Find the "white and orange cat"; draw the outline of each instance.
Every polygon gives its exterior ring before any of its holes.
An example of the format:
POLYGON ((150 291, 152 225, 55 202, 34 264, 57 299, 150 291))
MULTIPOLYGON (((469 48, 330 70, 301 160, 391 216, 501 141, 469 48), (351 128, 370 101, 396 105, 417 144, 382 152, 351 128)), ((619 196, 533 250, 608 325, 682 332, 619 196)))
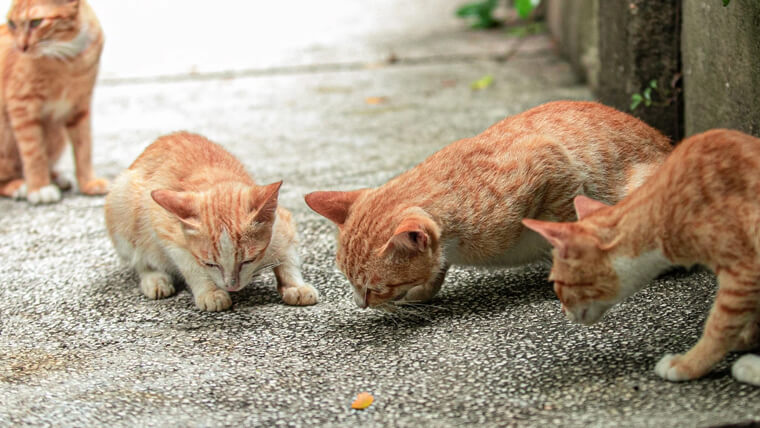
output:
MULTIPOLYGON (((683 265, 704 264, 718 275, 719 289, 699 342, 684 355, 665 355, 655 367, 656 374, 671 381, 691 380, 704 375, 730 351, 760 347, 760 139, 736 131, 717 129, 693 136, 683 141, 655 174, 639 188, 614 207, 579 196, 575 202, 580 221, 572 223, 555 223, 525 219, 524 224, 540 233, 555 247, 551 279, 568 319, 586 324, 593 324, 611 307, 645 286, 666 266, 673 264, 683 265)), ((760 386, 760 356, 746 355, 733 364, 732 371, 735 379, 760 386)))
POLYGON ((94 176, 91 164, 92 149, 91 126, 91 101, 103 43, 103 34, 94 13, 85 0, 14 0, 7 17, 7 25, 0 26, 0 66, 2 68, 0 102, 0 196, 23 198, 34 204, 55 202, 61 199, 61 189, 65 190, 71 185, 52 170, 70 139, 73 148, 78 186, 82 193, 90 195, 106 194, 108 182, 94 176))
POLYGON ((379 187, 346 192, 336 191, 315 192, 306 196, 306 203, 315 211, 336 223, 339 229, 337 263, 354 287, 354 300, 359 307, 389 308, 388 304, 426 301, 438 293, 450 265, 509 266, 530 262, 547 256, 549 246, 538 234, 525 228, 520 222, 525 217, 536 217, 548 220, 575 220, 572 201, 577 194, 588 195, 609 202, 616 202, 642 183, 661 163, 671 151, 669 139, 632 116, 596 103, 562 101, 545 104, 496 123, 479 135, 450 144, 415 167, 379 187))
POLYGON ((311 286, 306 284, 301 276, 295 223, 287 210, 277 205, 280 182, 262 186, 256 185, 239 161, 221 147, 196 134, 181 132, 158 138, 115 181, 106 199, 105 216, 109 235, 118 254, 138 272, 142 292, 151 299, 165 298, 175 293, 174 280, 184 280, 191 290, 198 308, 208 311, 226 310, 231 306, 230 292, 242 290, 260 270, 273 267, 279 292, 285 303, 293 305, 310 305, 317 302, 318 292, 311 286))

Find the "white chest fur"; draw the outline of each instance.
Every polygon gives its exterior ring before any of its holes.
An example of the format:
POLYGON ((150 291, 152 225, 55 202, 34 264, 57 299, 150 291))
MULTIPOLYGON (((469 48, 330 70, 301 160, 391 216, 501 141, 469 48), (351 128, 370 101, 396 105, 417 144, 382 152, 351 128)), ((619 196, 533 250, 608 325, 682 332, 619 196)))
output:
POLYGON ((43 107, 43 116, 51 118, 56 121, 60 120, 64 118, 71 112, 72 108, 72 103, 66 99, 65 94, 58 99, 51 101, 46 102, 43 107))

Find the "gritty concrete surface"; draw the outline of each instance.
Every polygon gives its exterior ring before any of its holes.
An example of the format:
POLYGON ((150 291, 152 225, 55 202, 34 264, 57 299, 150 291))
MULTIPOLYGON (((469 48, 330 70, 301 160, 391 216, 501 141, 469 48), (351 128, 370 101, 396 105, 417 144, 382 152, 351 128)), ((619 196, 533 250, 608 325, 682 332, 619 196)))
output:
MULTIPOLYGON (((294 212, 301 232, 304 277, 321 291, 322 301, 313 307, 288 307, 281 303, 270 272, 233 297, 232 311, 207 314, 196 309, 187 289, 166 300, 150 301, 139 293, 135 275, 119 264, 103 227, 103 199, 68 194, 58 205, 38 207, 0 199, 0 425, 5 426, 494 426, 711 426, 760 419, 760 389, 734 382, 727 371, 733 354, 705 379, 687 383, 669 383, 654 376, 653 366, 664 353, 685 351, 697 341, 714 292, 715 280, 710 273, 675 271, 612 311, 599 325, 589 328, 569 323, 562 317, 543 265, 504 270, 452 269, 439 297, 414 312, 395 315, 357 309, 351 301, 348 283, 334 266, 335 228, 307 208, 301 197, 309 191, 379 185, 455 139, 475 134, 499 119, 552 99, 590 99, 589 90, 577 84, 569 65, 555 57, 547 37, 525 39, 519 51, 505 62, 498 56, 514 42, 499 32, 479 33, 472 54, 440 58, 434 50, 425 60, 425 46, 393 33, 424 60, 369 65, 296 67, 216 78, 212 75, 189 75, 176 79, 100 81, 95 98, 95 170, 112 178, 160 134, 184 128, 200 132, 229 148, 263 183, 284 179, 280 202, 294 212), (371 392, 377 401, 366 411, 350 410, 351 400, 361 391, 371 392), (494 85, 483 91, 471 91, 469 83, 487 74, 494 75, 494 85), (366 97, 386 97, 384 104, 367 104, 366 97)), ((422 21, 430 33, 443 34, 465 46, 472 34, 458 21, 422 21)), ((451 11, 457 0, 420 5, 437 17, 442 3, 451 11)), ((67 155, 61 169, 71 175, 71 161, 67 155)), ((394 1, 395 8, 415 8, 406 2, 394 1)), ((176 75, 175 69, 156 75, 176 75)))

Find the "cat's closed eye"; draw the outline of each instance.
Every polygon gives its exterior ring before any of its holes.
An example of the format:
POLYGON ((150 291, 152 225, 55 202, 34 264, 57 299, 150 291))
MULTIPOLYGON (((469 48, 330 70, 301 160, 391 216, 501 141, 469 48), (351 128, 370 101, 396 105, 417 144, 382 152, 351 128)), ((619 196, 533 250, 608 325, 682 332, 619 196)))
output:
POLYGON ((219 268, 219 265, 211 262, 204 262, 205 266, 206 266, 210 268, 219 268))
POLYGON ((8 25, 11 30, 15 30, 16 28, 16 24, 11 20, 9 20, 8 23, 8 25))
POLYGON ((34 19, 29 22, 29 25, 32 29, 37 27, 42 23, 43 19, 39 18, 41 19, 34 19))

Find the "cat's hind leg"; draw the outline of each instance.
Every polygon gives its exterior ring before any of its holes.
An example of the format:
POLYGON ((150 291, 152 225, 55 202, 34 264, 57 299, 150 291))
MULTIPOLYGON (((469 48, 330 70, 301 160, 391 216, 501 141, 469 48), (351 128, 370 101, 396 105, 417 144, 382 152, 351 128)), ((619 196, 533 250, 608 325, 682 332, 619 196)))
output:
POLYGON ((0 196, 18 199, 22 196, 20 196, 20 191, 24 186, 24 181, 22 178, 18 178, 0 184, 0 196))
POLYGON ((735 379, 741 382, 750 384, 760 386, 760 356, 752 354, 747 354, 738 359, 732 366, 732 374, 735 379))
POLYGON ((280 264, 275 267, 274 271, 277 282, 277 289, 286 304, 302 306, 316 304, 319 297, 317 290, 312 286, 305 283, 300 272, 300 260, 295 245, 290 245, 284 253, 280 264))
POLYGON ((760 284, 756 275, 744 275, 724 269, 718 274, 719 288, 715 301, 705 325, 703 335, 697 344, 684 355, 666 355, 656 364, 655 371, 659 376, 672 381, 681 381, 694 379, 704 375, 730 351, 735 348, 740 341, 740 335, 747 325, 755 320, 757 308, 756 302, 760 299, 760 284))

